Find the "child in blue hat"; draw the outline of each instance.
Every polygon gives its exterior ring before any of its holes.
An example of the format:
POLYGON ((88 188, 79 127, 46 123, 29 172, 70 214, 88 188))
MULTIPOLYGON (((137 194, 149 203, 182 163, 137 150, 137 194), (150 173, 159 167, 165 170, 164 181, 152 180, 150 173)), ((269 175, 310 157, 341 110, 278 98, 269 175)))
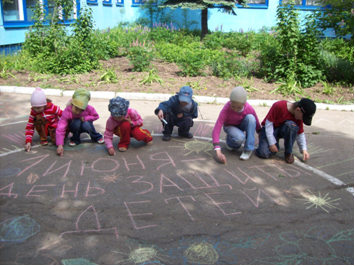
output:
POLYGON ((191 127, 193 126, 193 119, 198 117, 198 113, 197 104, 192 98, 193 92, 190 86, 183 86, 177 94, 171 97, 170 97, 168 101, 161 102, 155 112, 158 118, 162 122, 164 130, 163 131, 163 141, 169 141, 171 137, 173 131, 173 127, 176 126, 178 127, 178 135, 182 137, 191 139, 194 136, 189 132, 191 127))

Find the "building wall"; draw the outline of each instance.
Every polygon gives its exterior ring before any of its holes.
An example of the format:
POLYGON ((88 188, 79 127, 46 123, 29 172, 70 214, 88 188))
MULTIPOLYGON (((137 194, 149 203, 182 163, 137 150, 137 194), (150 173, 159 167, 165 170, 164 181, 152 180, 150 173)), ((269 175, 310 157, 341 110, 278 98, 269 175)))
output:
MULTIPOLYGON (((211 31, 215 31, 217 29, 226 32, 243 30, 244 32, 250 30, 259 31, 263 26, 270 27, 276 25, 276 10, 280 0, 268 0, 268 7, 256 8, 239 8, 235 9, 237 16, 230 15, 220 12, 216 9, 209 9, 208 14, 208 26, 211 31)), ((93 17, 95 24, 95 28, 102 29, 111 28, 117 26, 119 22, 129 21, 132 22, 137 20, 142 14, 139 5, 132 5, 132 0, 126 0, 123 6, 121 5, 116 5, 115 0, 112 0, 112 5, 105 5, 102 0, 98 0, 98 4, 88 4, 91 8, 93 12, 93 17), (122 7, 125 11, 123 15, 119 12, 122 7)), ((0 47, 2 46, 23 43, 25 39, 25 34, 29 29, 25 27, 8 27, 4 26, 2 15, 1 4, 0 6, 0 47)), ((189 10, 189 20, 196 20, 199 24, 191 27, 192 28, 201 28, 200 22, 201 18, 201 12, 198 10, 189 10)), ((174 19, 181 22, 181 9, 174 10, 174 19)), ((300 10, 301 17, 312 11, 306 10, 300 10)), ((331 36, 330 30, 326 35, 331 36)), ((85 1, 81 3, 82 7, 86 1, 85 1)))

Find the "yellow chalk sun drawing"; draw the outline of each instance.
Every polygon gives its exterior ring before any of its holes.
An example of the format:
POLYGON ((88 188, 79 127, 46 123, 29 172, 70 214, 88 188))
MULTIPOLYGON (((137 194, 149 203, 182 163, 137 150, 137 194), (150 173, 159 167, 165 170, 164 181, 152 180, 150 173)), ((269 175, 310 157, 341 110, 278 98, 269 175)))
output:
POLYGON ((203 243, 194 243, 188 248, 184 251, 184 255, 186 258, 190 263, 199 264, 215 264, 218 260, 219 257, 216 251, 211 244, 210 244, 206 242, 201 242, 203 243))
MULTIPOLYGON (((183 142, 184 144, 184 149, 189 151, 188 153, 184 154, 184 156, 189 155, 189 154, 194 152, 197 154, 203 152, 209 155, 210 156, 212 156, 213 155, 209 154, 209 151, 213 150, 214 147, 212 143, 205 141, 201 141, 194 139, 193 141, 189 141, 187 142, 174 139, 176 140, 174 141, 183 142)), ((169 146, 172 147, 176 147, 181 148, 180 146, 169 146)))
POLYGON ((322 197, 320 192, 318 191, 319 196, 318 197, 315 195, 309 190, 308 190, 312 195, 310 196, 302 194, 300 194, 306 198, 307 199, 297 199, 295 200, 305 201, 304 205, 305 204, 311 204, 305 209, 308 209, 314 206, 315 206, 315 208, 319 207, 321 208, 328 213, 330 212, 325 208, 333 208, 338 209, 342 211, 343 210, 338 208, 334 205, 338 205, 340 203, 333 203, 335 202, 339 200, 340 200, 340 198, 331 200, 330 196, 329 198, 328 195, 330 193, 328 193, 323 197, 322 197))
POLYGON ((123 260, 115 262, 118 264, 123 264, 127 263, 132 264, 161 264, 161 262, 159 261, 165 260, 160 256, 165 256, 162 254, 158 254, 159 252, 162 253, 159 248, 153 245, 147 246, 148 245, 143 245, 143 246, 139 244, 139 248, 132 250, 130 245, 127 244, 130 250, 130 252, 129 253, 125 253, 116 251, 113 251, 113 252, 122 254, 128 256, 128 259, 123 260))

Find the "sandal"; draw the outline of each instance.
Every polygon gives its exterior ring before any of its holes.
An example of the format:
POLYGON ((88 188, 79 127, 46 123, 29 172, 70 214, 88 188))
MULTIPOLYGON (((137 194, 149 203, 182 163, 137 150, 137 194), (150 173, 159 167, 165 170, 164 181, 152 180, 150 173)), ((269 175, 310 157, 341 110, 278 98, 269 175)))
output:
POLYGON ((117 149, 121 152, 124 152, 128 149, 124 147, 120 147, 117 149))

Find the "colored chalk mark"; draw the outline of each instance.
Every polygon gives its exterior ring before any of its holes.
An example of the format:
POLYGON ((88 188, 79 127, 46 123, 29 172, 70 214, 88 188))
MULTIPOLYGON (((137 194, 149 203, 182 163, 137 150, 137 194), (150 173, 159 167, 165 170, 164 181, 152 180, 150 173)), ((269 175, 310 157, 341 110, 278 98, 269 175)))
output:
POLYGON ((255 260, 250 264, 277 264, 286 265, 314 264, 325 265, 354 264, 354 230, 350 229, 342 231, 339 231, 335 228, 331 226, 315 226, 310 229, 304 234, 294 231, 280 233, 279 237, 284 243, 276 247, 275 250, 278 256, 268 257, 255 260), (313 248, 317 246, 317 250, 313 248))
POLYGON ((20 216, 22 217, 13 218, 6 220, 0 224, 0 241, 6 241, 21 242, 34 235, 40 231, 40 226, 36 221, 32 219, 27 216, 20 216))
POLYGON ((77 258, 79 259, 66 259, 61 261, 63 265, 97 265, 96 263, 92 263, 92 262, 86 259, 82 258, 77 258))
MULTIPOLYGON (((209 155, 209 156, 213 156, 208 152, 211 151, 212 151, 214 147, 212 143, 203 141, 200 141, 196 139, 192 140, 194 141, 189 141, 187 142, 174 139, 176 141, 185 143, 184 146, 186 148, 184 149, 189 151, 188 153, 184 154, 184 156, 189 155, 189 154, 195 152, 196 154, 200 154, 198 153, 203 152, 209 155)), ((180 148, 182 147, 176 146, 168 146, 171 147, 176 147, 180 148)))
POLYGON ((173 249, 169 252, 170 256, 183 259, 182 264, 237 264, 237 259, 234 254, 229 251, 235 248, 229 241, 220 241, 220 238, 217 236, 204 237, 200 236, 194 236, 194 238, 182 238, 179 242, 179 247, 173 249))
MULTIPOLYGON (((65 143, 64 148, 64 150, 69 150, 67 151, 74 150, 78 150, 83 149, 89 146, 90 145, 92 144, 90 143, 82 143, 73 147, 71 147, 67 144, 69 143, 65 143)), ((51 146, 46 149, 52 150, 56 150, 58 148, 55 146, 51 146)))
POLYGON ((305 201, 304 205, 305 204, 312 204, 305 209, 308 209, 314 206, 315 206, 315 208, 319 207, 325 211, 325 212, 329 213, 329 211, 325 208, 334 208, 342 211, 342 210, 334 206, 340 204, 338 203, 333 203, 336 201, 340 200, 340 198, 331 200, 331 198, 329 197, 327 197, 329 193, 327 193, 323 198, 320 193, 321 192, 318 192, 319 196, 318 197, 313 194, 309 189, 308 191, 312 194, 311 196, 302 194, 302 193, 300 194, 306 198, 307 199, 295 199, 301 201, 305 201))
POLYGON ((162 264, 161 261, 166 261, 166 263, 169 263, 168 257, 169 258, 167 253, 155 245, 149 244, 151 243, 142 242, 138 242, 134 240, 130 240, 126 241, 126 243, 130 250, 130 252, 129 253, 125 253, 117 251, 112 251, 112 252, 120 254, 122 254, 128 257, 128 259, 121 260, 116 262, 116 264, 122 264, 126 263, 133 264, 139 264, 143 265, 152 264, 162 264), (132 250, 132 246, 135 246, 138 245, 138 248, 132 250), (167 257, 167 259, 166 259, 162 257, 167 257))
POLYGON ((17 175, 17 174, 22 171, 21 170, 20 168, 10 167, 11 168, 7 168, 3 170, 0 170, 0 176, 1 178, 5 178, 17 175))

